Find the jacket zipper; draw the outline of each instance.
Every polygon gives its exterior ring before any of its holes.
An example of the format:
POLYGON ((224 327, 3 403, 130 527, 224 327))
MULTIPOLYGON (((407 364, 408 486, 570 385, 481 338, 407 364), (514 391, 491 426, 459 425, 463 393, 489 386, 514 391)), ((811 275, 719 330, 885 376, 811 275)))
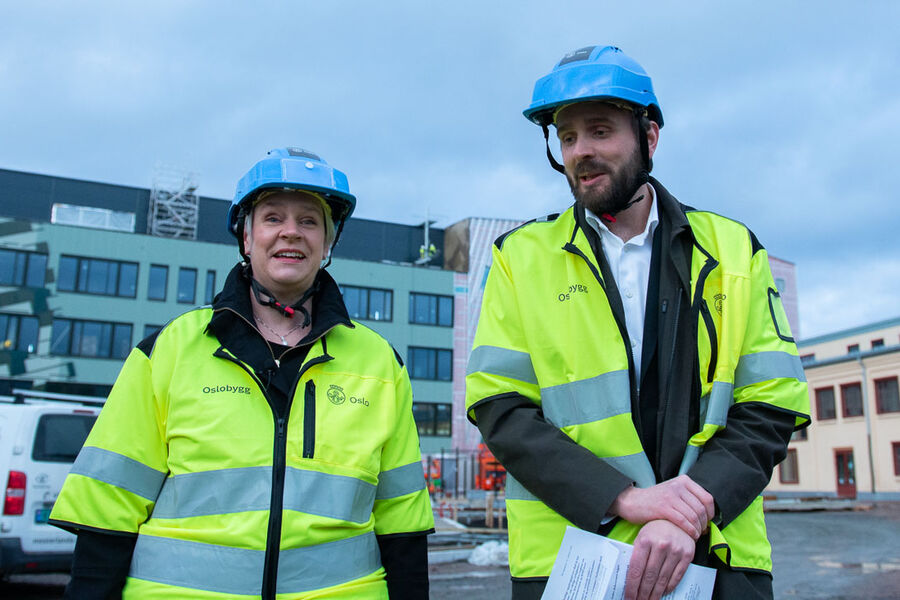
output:
POLYGON ((705 255, 707 259, 698 276, 693 299, 692 308, 702 315, 709 339, 711 351, 707 382, 711 382, 714 376, 717 359, 717 337, 715 327, 707 304, 703 296, 705 282, 709 274, 720 264, 703 248, 699 244, 695 244, 698 249, 705 255))
POLYGON ((315 394, 315 382, 311 379, 306 382, 304 400, 304 422, 303 445, 303 458, 313 458, 315 447, 315 425, 316 417, 315 394))
POLYGON ((713 381, 717 360, 717 336, 714 322, 707 304, 706 300, 701 298, 700 311, 705 323, 710 345, 710 360, 708 368, 707 381, 709 384, 713 381))

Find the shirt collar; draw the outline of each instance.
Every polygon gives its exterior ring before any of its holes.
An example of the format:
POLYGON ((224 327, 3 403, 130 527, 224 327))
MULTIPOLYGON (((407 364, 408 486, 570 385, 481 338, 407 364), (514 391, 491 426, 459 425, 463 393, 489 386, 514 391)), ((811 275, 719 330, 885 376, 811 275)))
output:
MULTIPOLYGON (((650 191, 651 208, 644 231, 628 242, 632 243, 641 244, 652 235, 659 222, 659 218, 655 190, 651 184, 647 184, 650 191)), ((586 219, 590 226, 603 238, 610 236, 620 240, 620 238, 610 231, 606 224, 594 213, 585 206, 585 213, 586 219)))

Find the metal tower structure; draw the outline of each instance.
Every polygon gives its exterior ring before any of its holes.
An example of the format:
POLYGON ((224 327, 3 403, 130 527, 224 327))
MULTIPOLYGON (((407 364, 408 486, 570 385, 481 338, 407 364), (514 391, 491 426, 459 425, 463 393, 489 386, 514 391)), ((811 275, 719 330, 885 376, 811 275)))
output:
POLYGON ((166 165, 156 164, 153 185, 151 189, 148 223, 150 235, 182 239, 197 239, 197 229, 199 209, 199 198, 197 194, 196 174, 166 165))

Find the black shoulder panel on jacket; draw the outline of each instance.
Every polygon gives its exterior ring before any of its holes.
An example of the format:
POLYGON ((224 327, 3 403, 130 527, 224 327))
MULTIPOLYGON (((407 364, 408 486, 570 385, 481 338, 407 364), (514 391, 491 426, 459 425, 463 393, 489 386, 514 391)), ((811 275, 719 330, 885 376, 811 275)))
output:
POLYGON ((151 354, 157 338, 162 329, 162 328, 159 329, 143 339, 142 341, 137 344, 137 348, 139 349, 149 358, 151 354))
POLYGON ((404 366, 404 362, 401 356, 396 349, 392 346, 391 347, 394 353, 396 359, 398 363, 401 368, 404 366))
POLYGON ((502 246, 506 238, 511 234, 528 225, 539 222, 550 222, 554 221, 558 218, 560 213, 554 213, 538 218, 529 220, 514 228, 502 234, 495 240, 494 244, 498 249, 502 249, 502 246))
POLYGON ((759 241, 753 232, 748 228, 749 235, 751 240, 752 248, 753 256, 759 251, 764 249, 764 247, 759 241))

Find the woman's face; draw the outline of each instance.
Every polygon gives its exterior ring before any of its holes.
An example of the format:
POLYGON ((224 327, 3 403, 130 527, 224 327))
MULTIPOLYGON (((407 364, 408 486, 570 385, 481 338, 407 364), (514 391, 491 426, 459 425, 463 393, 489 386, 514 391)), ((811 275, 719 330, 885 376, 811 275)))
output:
POLYGON ((322 207, 318 200, 301 192, 279 192, 265 198, 254 207, 250 230, 245 229, 244 238, 245 253, 249 254, 253 275, 256 280, 283 302, 291 302, 300 296, 312 285, 326 252, 325 243, 325 219, 322 207))

